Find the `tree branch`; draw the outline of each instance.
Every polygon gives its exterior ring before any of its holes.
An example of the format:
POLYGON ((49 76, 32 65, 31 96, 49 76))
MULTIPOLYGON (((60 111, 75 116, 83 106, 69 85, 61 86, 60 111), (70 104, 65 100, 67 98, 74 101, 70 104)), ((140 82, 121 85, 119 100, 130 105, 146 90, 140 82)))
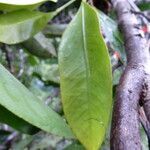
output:
POLYGON ((141 97, 141 94, 143 90, 143 83, 147 82, 147 78, 145 81, 145 76, 150 73, 148 68, 150 64, 149 46, 146 40, 140 33, 139 29, 135 27, 139 25, 139 21, 136 17, 132 12, 134 3, 128 3, 132 0, 112 0, 112 3, 117 13, 119 25, 122 31, 124 36, 125 46, 127 57, 127 66, 120 80, 120 81, 116 96, 116 100, 114 106, 113 118, 111 136, 111 150, 141 150, 140 134, 139 129, 139 116, 138 112, 139 108, 139 101, 141 97))

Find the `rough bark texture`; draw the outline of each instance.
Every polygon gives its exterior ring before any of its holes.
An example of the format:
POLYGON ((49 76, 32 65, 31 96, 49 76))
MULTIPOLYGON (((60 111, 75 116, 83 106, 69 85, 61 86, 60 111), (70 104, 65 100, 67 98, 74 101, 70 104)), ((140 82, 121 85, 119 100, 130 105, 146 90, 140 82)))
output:
POLYGON ((139 126, 139 102, 141 98, 144 107, 145 113, 150 122, 150 93, 147 94, 150 89, 150 71, 149 67, 150 65, 150 61, 149 46, 145 38, 140 34, 139 29, 136 28, 139 23, 137 17, 132 12, 133 8, 136 12, 136 7, 134 3, 130 3, 132 0, 112 0, 112 3, 117 13, 118 17, 118 22, 121 30, 124 36, 125 46, 127 57, 127 66, 121 78, 119 86, 117 90, 116 98, 115 102, 114 107, 111 136, 111 150, 142 150, 141 146, 139 126))

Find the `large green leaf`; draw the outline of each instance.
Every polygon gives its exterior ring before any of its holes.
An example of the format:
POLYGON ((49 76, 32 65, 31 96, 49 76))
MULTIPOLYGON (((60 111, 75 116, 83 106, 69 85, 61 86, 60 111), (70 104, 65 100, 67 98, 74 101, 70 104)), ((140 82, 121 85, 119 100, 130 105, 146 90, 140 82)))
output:
POLYGON ((2 42, 8 44, 15 44, 24 41, 28 39, 37 33, 44 28, 48 21, 50 19, 53 17, 53 13, 49 14, 50 13, 46 14, 41 12, 25 10, 17 10, 19 11, 15 11, 5 14, 1 14, 0 17, 0 42, 2 42))
POLYGON ((97 15, 94 9, 87 4, 83 2, 76 16, 69 26, 65 32, 63 36, 59 51, 59 62, 61 82, 61 90, 63 106, 66 118, 67 118, 68 122, 76 136, 85 147, 89 150, 97 150, 103 141, 104 137, 111 114, 112 104, 112 79, 111 66, 109 57, 108 52, 99 28, 99 24, 97 15))
MULTIPOLYGON (((9 11, 11 11, 19 9, 33 9, 40 5, 42 3, 46 1, 48 0, 46 0, 0 0, 0 10, 9 11)), ((50 1, 56 2, 58 0, 49 0, 50 1)))
MULTIPOLYGON (((73 135, 71 131, 68 126, 62 118, 55 112, 52 109, 45 105, 30 92, 17 80, 1 65, 0 66, 0 105, 4 107, 15 115, 29 123, 48 132, 61 136, 69 137, 67 138, 73 137, 73 135)), ((9 119, 11 118, 6 118, 9 119)))

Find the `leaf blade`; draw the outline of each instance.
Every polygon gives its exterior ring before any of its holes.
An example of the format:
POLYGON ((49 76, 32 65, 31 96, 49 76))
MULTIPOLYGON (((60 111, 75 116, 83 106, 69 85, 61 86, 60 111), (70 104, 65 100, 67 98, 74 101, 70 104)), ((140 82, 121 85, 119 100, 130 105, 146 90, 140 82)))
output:
POLYGON ((43 130, 60 136, 64 136, 68 138, 73 138, 73 135, 71 131, 68 126, 62 118, 55 112, 52 109, 45 105, 39 100, 26 88, 16 79, 1 65, 0 66, 0 105, 4 107, 17 116, 35 126, 42 129, 43 130))
POLYGON ((110 115, 112 104, 112 86, 111 67, 109 57, 106 46, 100 33, 97 15, 93 9, 87 4, 83 2, 81 7, 78 13, 65 32, 60 46, 59 53, 59 62, 61 82, 62 100, 64 111, 69 124, 76 136, 85 147, 89 150, 96 150, 102 142, 103 140, 110 115))

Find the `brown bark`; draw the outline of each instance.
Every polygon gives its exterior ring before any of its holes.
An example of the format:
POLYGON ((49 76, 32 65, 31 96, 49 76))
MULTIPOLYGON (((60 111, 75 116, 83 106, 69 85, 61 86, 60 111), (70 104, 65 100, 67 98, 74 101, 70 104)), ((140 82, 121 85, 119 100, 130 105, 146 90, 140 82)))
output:
POLYGON ((113 117, 112 121, 111 142, 111 150, 142 150, 141 146, 139 126, 139 102, 142 97, 142 102, 144 107, 145 113, 150 122, 150 94, 147 94, 150 89, 150 70, 149 72, 150 61, 149 46, 145 38, 140 34, 139 29, 135 28, 139 25, 136 15, 132 13, 132 10, 137 11, 136 5, 129 0, 112 0, 112 3, 117 13, 118 17, 118 22, 122 32, 123 32, 127 57, 127 66, 121 78, 117 92, 114 107, 113 117))

